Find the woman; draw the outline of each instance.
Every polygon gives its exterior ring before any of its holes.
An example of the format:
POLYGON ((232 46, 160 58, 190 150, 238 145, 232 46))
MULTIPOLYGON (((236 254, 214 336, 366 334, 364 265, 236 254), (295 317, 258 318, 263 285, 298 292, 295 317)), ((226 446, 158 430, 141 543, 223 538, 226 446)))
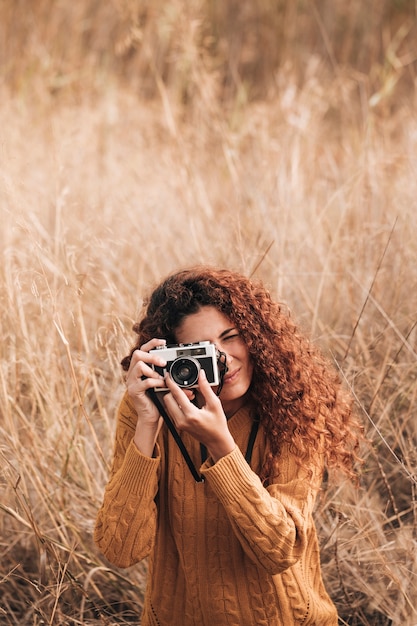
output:
POLYGON ((353 477, 360 428, 352 414, 350 398, 344 394, 339 381, 320 354, 299 331, 291 319, 262 286, 230 271, 204 267, 182 271, 169 277, 151 294, 141 322, 134 327, 139 338, 129 357, 123 359, 127 389, 119 409, 113 465, 95 527, 95 541, 109 561, 124 569, 149 556, 148 580, 142 618, 142 626, 289 626, 294 624, 336 626, 337 612, 323 586, 317 540, 312 512, 325 467, 336 467, 353 477), (204 368, 199 371, 198 388, 181 388, 167 375, 161 374, 166 362, 157 348, 166 344, 191 344, 210 341, 225 358, 227 369, 220 389, 208 383, 204 368), (181 437, 180 443, 202 480, 195 478, 172 431, 172 423, 181 437))

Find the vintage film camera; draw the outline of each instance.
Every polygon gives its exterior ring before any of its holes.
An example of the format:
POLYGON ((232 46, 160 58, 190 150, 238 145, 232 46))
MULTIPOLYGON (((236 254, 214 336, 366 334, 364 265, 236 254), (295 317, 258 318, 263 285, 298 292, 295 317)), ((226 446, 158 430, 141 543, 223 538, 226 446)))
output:
MULTIPOLYGON (((216 350, 215 345, 207 341, 191 344, 182 344, 171 346, 164 346, 158 347, 150 351, 150 353, 157 352, 160 357, 166 360, 166 367, 152 365, 153 369, 163 376, 168 372, 172 379, 182 388, 191 389, 197 387, 198 383, 198 378, 200 369, 204 369, 208 383, 212 386, 220 385, 226 369, 225 358, 224 354, 216 350)), ((166 391, 166 388, 155 388, 155 391, 166 391)))

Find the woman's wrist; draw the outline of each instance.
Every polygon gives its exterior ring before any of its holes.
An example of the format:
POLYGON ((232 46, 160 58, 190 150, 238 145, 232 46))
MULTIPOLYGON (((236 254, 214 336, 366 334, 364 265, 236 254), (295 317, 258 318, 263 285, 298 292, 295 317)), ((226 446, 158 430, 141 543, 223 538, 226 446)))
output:
POLYGON ((227 438, 207 447, 209 453, 212 459, 215 463, 235 450, 236 444, 232 436, 227 438))
POLYGON ((133 439, 136 446, 141 453, 146 456, 151 457, 153 456, 157 436, 158 428, 151 425, 144 425, 137 429, 133 439))

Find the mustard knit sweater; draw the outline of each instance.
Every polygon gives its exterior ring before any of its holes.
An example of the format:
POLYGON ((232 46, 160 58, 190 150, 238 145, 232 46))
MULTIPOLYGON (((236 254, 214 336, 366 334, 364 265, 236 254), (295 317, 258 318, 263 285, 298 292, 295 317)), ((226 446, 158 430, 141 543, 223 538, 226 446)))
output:
POLYGON ((126 394, 119 408, 113 465, 95 527, 95 541, 108 560, 118 567, 127 568, 149 556, 148 580, 141 624, 145 626, 281 626, 302 625, 337 626, 337 613, 322 583, 318 545, 312 514, 317 489, 286 449, 281 454, 279 479, 265 488, 257 475, 268 448, 262 427, 258 431, 250 467, 244 458, 252 423, 250 411, 244 407, 229 420, 229 428, 237 444, 234 451, 214 464, 208 459, 201 465, 200 445, 184 433, 182 438, 196 466, 201 468, 205 482, 195 482, 175 442, 164 425, 159 436, 154 458, 148 458, 140 453, 133 442, 136 414, 126 394))

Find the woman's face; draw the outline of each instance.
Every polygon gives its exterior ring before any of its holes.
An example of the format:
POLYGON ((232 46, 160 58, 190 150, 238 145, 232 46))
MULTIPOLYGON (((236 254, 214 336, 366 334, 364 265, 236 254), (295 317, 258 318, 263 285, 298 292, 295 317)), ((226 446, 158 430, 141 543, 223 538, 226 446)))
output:
POLYGON ((187 316, 176 330, 176 339, 178 343, 197 343, 201 341, 209 341, 215 344, 217 349, 226 354, 228 370, 224 378, 224 385, 220 397, 226 416, 229 417, 234 413, 245 403, 252 378, 253 368, 248 349, 238 331, 230 320, 213 306, 202 306, 198 312, 187 316))

